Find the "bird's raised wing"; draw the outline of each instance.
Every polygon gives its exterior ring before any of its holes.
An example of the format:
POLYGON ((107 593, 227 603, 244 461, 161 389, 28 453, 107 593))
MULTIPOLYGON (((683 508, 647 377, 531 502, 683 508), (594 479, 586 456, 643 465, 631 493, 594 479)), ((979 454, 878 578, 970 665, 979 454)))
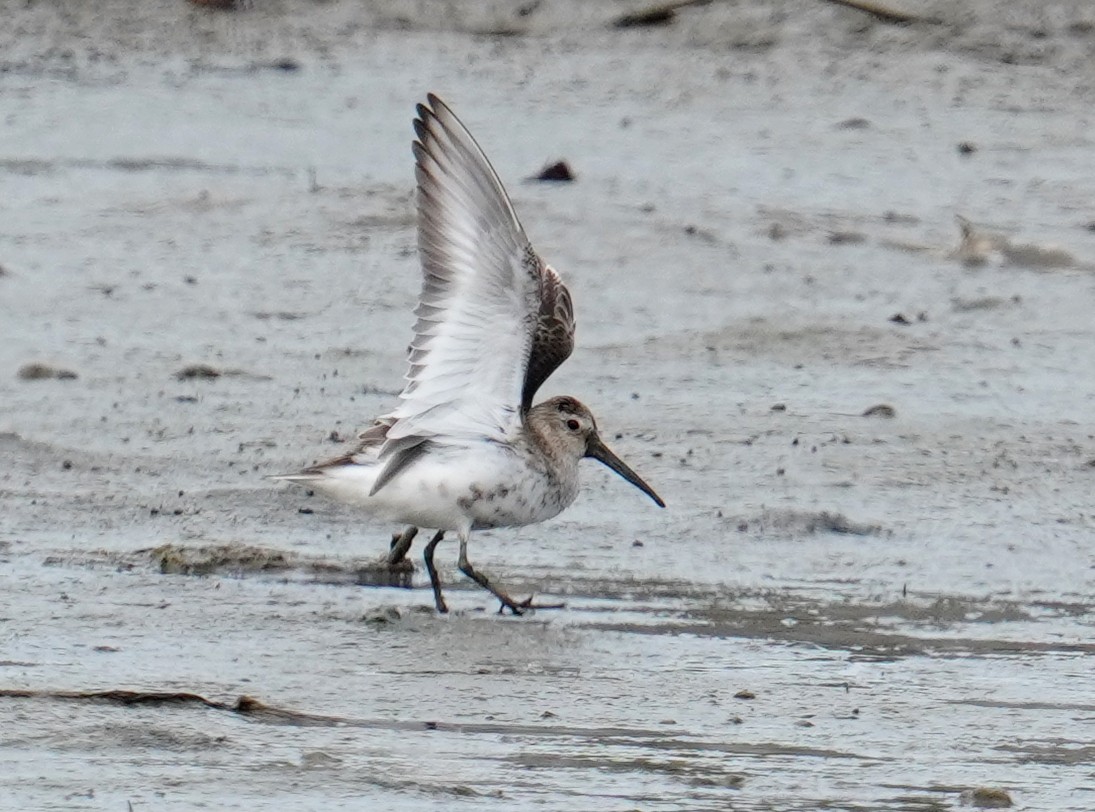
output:
MULTIPOLYGON (((381 455, 392 475, 405 466, 403 458, 424 441, 512 440, 519 428, 530 353, 541 307, 541 293, 546 266, 533 251, 499 179, 473 138, 445 103, 431 93, 427 105, 419 105, 414 125, 418 139, 414 144, 418 190, 418 245, 424 275, 405 386, 398 407, 386 417, 393 419, 381 455)), ((374 491, 391 478, 382 476, 374 491)))

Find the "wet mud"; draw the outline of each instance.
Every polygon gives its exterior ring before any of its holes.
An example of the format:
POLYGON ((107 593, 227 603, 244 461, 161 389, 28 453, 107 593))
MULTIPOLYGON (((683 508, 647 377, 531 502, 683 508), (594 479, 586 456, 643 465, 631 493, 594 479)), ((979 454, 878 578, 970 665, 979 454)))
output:
POLYGON ((374 809, 837 810, 1092 809, 1095 748, 1094 361, 1095 223, 1091 125, 1095 19, 1087 3, 871 3, 883 16, 834 3, 441 3, 107 3, 95 5, 0 2, 0 119, 0 507, 0 795, 13 810, 374 809), (577 351, 544 388, 588 402, 613 448, 667 499, 664 512, 591 462, 576 505, 544 526, 476 533, 469 556, 512 594, 565 605, 514 619, 457 571, 454 541, 437 548, 451 616, 437 616, 420 558, 425 540, 266 478, 337 454, 398 395, 417 288, 409 119, 427 90, 447 98, 490 154, 535 245, 566 279, 577 305, 577 351), (528 182, 564 155, 568 182, 528 182))

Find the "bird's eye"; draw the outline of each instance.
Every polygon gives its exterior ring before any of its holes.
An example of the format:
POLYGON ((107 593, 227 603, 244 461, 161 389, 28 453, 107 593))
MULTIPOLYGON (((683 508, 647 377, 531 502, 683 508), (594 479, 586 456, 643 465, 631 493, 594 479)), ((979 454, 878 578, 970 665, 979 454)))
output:
POLYGON ((577 432, 580 428, 580 422, 573 418, 566 421, 566 425, 568 429, 577 432))

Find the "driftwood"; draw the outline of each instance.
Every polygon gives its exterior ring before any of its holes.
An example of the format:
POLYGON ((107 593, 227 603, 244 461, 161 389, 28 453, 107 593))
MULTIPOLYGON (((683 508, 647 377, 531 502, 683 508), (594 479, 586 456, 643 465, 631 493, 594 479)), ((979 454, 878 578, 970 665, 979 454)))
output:
POLYGON ((896 24, 907 24, 915 22, 925 22, 926 20, 907 13, 894 10, 868 0, 825 0, 828 2, 858 10, 873 16, 881 21, 896 24))
MULTIPOLYGON (((684 8, 708 5, 716 0, 672 0, 653 5, 639 11, 622 15, 613 22, 613 26, 617 28, 641 27, 668 24, 675 19, 677 11, 684 8)), ((883 22, 895 24, 908 24, 916 22, 931 22, 931 20, 889 8, 871 0, 825 0, 825 1, 857 10, 870 15, 883 22)))
POLYGON ((47 699, 66 701, 100 702, 128 707, 137 706, 190 705, 244 715, 261 717, 267 720, 303 724, 322 724, 342 721, 337 717, 324 717, 271 707, 257 699, 246 695, 239 696, 234 703, 217 701, 195 693, 183 692, 141 691, 125 689, 74 691, 61 691, 22 689, 0 689, 0 698, 21 699, 47 699))

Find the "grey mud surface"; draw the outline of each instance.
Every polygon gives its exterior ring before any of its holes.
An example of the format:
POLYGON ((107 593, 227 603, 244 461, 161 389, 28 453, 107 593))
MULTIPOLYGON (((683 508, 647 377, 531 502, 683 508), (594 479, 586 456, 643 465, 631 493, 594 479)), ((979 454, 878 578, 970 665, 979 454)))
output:
POLYGON ((1095 159, 1095 10, 1089 2, 900 2, 933 21, 895 27, 820 0, 718 3, 681 11, 673 25, 619 31, 608 23, 639 3, 584 3, 264 2, 230 13, 179 2, 5 2, 0 18, 0 807, 47 810, 947 810, 1003 803, 1030 810, 1095 809, 1095 438, 1095 159), (411 202, 412 107, 432 89, 450 100, 493 158, 537 247, 566 277, 578 305, 579 349, 544 391, 574 394, 592 406, 613 446, 667 498, 665 512, 591 462, 580 502, 550 524, 474 536, 471 559, 512 588, 568 607, 511 620, 457 574, 453 544, 438 549, 454 614, 437 617, 421 570, 410 588, 368 586, 393 528, 263 479, 338 452, 398 391, 418 283, 411 202), (570 161, 578 182, 551 186, 522 180, 559 157, 570 161), (961 245, 958 214, 974 224, 961 245))

